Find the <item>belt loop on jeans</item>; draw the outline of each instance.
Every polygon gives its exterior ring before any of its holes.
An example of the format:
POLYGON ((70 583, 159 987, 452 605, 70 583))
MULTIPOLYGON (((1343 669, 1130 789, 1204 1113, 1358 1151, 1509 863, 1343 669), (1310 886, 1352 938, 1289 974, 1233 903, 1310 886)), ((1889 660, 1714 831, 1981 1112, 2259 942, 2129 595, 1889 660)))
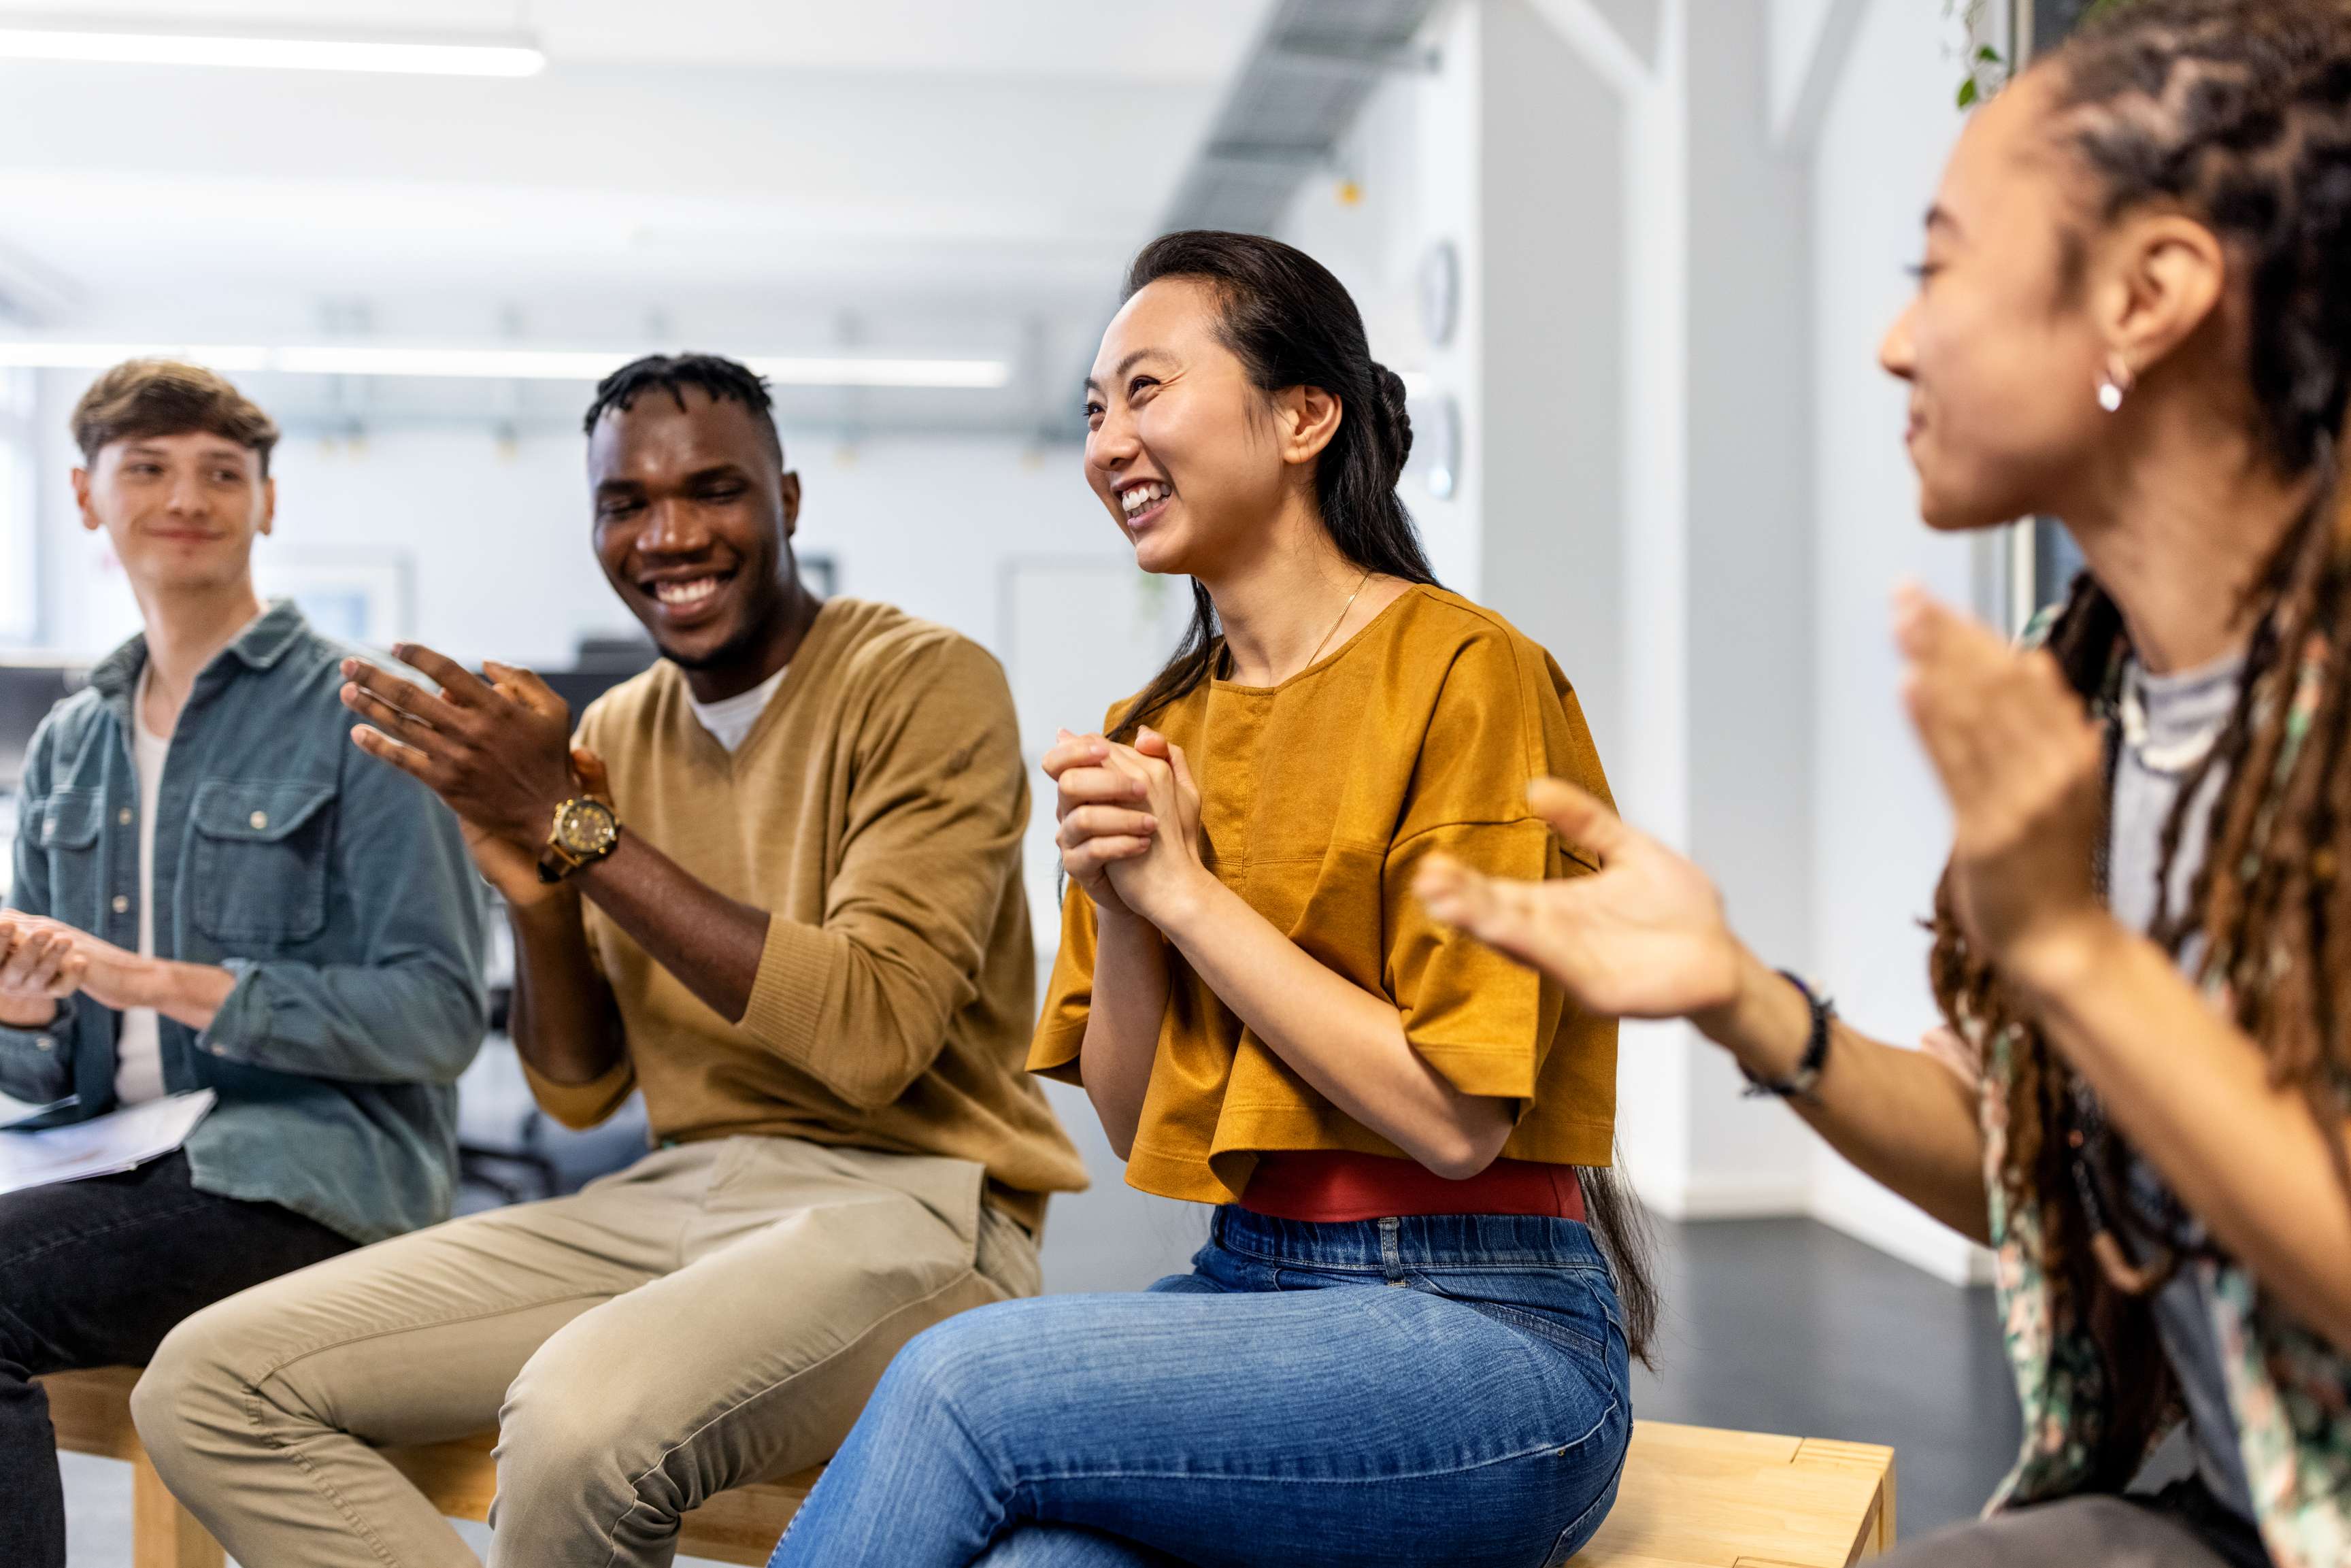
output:
POLYGON ((1387 1283, 1398 1286, 1405 1282, 1400 1250, 1400 1238, 1401 1219, 1396 1217, 1384 1217, 1378 1220, 1382 1262, 1387 1283))

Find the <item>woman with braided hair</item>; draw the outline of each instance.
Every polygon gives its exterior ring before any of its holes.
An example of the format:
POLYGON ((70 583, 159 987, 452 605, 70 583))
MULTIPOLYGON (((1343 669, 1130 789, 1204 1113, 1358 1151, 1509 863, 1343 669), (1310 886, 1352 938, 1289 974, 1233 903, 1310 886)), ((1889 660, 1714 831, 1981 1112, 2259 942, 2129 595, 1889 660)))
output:
POLYGON ((2022 651, 1909 589, 1896 606, 1909 711, 1954 810, 1953 856, 1935 904, 1933 980, 1950 1025, 1924 1054, 1870 1041, 1737 940, 1704 873, 1567 785, 1538 784, 1535 803, 1600 873, 1573 881, 1522 884, 1438 863, 1419 883, 1432 911, 1547 972, 1592 1009, 1618 1016, 1687 1017, 1865 1171, 1997 1252, 2004 1326, 2024 1411, 2023 1453, 1987 1521, 1904 1547, 1902 1568, 2001 1563, 2321 1567, 2351 1561, 2351 503, 2340 451, 2351 353, 2351 6, 2339 0, 2124 0, 2021 78, 1967 128, 1928 219, 1918 296, 1887 338, 1883 362, 1911 387, 1910 446, 1931 527, 1976 530, 2033 513, 2064 518, 2090 567, 2054 622, 2022 651), (2196 1473, 2153 1497, 2123 1495, 2160 1433, 2184 1415, 2196 1473))

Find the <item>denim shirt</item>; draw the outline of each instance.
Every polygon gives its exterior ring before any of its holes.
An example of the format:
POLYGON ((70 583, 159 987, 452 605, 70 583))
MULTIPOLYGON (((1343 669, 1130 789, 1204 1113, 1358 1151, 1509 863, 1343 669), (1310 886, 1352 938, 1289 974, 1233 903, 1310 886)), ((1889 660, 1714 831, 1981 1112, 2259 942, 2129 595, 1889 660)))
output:
MULTIPOLYGON (((194 1186, 218 1196, 278 1204, 365 1244, 447 1218, 456 1173, 455 1081, 475 1056, 486 1028, 484 898, 455 817, 418 781, 357 751, 338 694, 347 649, 313 633, 291 602, 280 601, 253 622, 198 674, 172 737, 160 789, 153 867, 155 956, 226 967, 235 984, 207 1030, 160 1019, 163 1081, 169 1092, 213 1089, 218 1103, 185 1145, 194 1186)), ((139 926, 139 792, 132 758, 132 703, 147 645, 136 636, 97 665, 88 687, 59 703, 35 731, 22 779, 11 903, 135 951, 139 926)), ((113 1108, 119 1013, 78 994, 45 1030, 0 1029, 0 1091, 41 1104, 78 1094, 64 1120, 82 1120, 113 1108)))

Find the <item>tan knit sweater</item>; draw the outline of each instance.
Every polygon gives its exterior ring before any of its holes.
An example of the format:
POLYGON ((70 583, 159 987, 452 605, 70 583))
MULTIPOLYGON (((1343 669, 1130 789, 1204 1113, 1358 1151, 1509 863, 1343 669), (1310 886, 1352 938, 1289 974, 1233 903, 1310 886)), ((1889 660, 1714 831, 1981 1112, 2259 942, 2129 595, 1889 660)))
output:
POLYGON ((641 1084, 657 1142, 750 1134, 971 1160, 986 1166, 992 1198, 1026 1223, 1040 1222, 1047 1195, 1087 1185, 1081 1161, 1022 1065, 1034 1019, 1034 963, 1019 857, 1029 799, 1009 688, 992 656, 962 636, 886 606, 837 598, 823 606, 776 695, 732 756, 692 716, 683 673, 666 660, 604 695, 583 716, 580 737, 607 761, 620 821, 716 890, 773 916, 748 1007, 739 1025, 724 1020, 591 904, 585 917, 590 948, 618 1002, 627 1043, 624 1062, 595 1083, 565 1086, 531 1075, 541 1105, 570 1126, 600 1122, 641 1084))

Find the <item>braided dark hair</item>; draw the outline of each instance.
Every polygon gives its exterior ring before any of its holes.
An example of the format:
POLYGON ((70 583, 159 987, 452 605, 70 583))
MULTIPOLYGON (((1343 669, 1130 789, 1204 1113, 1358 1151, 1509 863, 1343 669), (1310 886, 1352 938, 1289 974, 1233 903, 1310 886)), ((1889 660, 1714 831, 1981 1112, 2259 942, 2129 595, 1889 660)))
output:
POLYGON ((627 413, 638 397, 650 391, 665 392, 684 413, 685 388, 697 388, 713 401, 735 402, 751 413, 767 435, 779 465, 783 455, 782 443, 773 423, 772 402, 766 379, 735 360, 708 353, 691 352, 674 355, 647 354, 619 368, 601 381, 583 421, 583 430, 591 435, 599 421, 608 413, 627 413))
MULTIPOLYGON (((1372 358, 1361 314, 1343 284, 1321 264, 1293 246, 1263 236, 1215 231, 1183 231, 1164 235, 1146 246, 1129 267, 1123 298, 1165 277, 1194 278, 1209 285, 1220 305, 1219 335, 1264 392, 1311 385, 1332 394, 1343 407, 1340 426, 1316 465, 1317 496, 1322 522, 1342 555, 1361 568, 1421 584, 1436 581, 1411 517, 1395 491, 1413 446, 1402 379, 1372 358)), ((1169 663, 1129 706, 1113 730, 1113 738, 1128 740, 1141 723, 1200 685, 1220 653, 1213 601, 1196 580, 1192 622, 1169 663)))
POLYGON ((2335 0, 2130 0, 2104 9, 2059 53, 2059 121, 2099 182, 2105 220, 2156 203, 2175 203, 2208 223, 2245 268, 2248 282, 2250 378, 2270 452, 2284 474, 2307 472, 2343 424, 2351 368, 2351 294, 2341 270, 2351 222, 2351 60, 2343 54, 2351 11, 2335 0))
MULTIPOLYGON (((2343 0, 2131 0, 2103 8, 2032 73, 2053 78, 2055 131, 2096 192, 2098 221, 2167 205, 2206 224, 2225 246, 2243 296, 2247 386, 2261 449, 2280 476, 2333 493, 2351 378, 2351 6, 2343 0)), ((2257 624, 2237 705, 2209 756, 2184 782, 2162 833, 2155 938, 2179 958, 2198 936, 2237 1023, 2262 1045, 2273 1081, 2300 1090, 2325 1130, 2346 1195, 2351 1171, 2340 1141, 2351 1062, 2351 891, 2338 872, 2351 855, 2351 642, 2336 634, 2351 619, 2351 495, 2314 503, 2252 587, 2257 624), (2182 909, 2169 907, 2173 870, 2193 805, 2215 774, 2224 780, 2210 812, 2208 851, 2182 909)), ((1947 1017, 1982 1041, 2010 1041, 2004 1202, 2040 1218, 2051 1286, 2094 1327, 2111 1413, 2095 1459, 2098 1484, 2121 1485, 2142 1460, 2170 1384, 2145 1304, 2095 1264, 2092 1220, 2072 1173, 2079 1086, 1965 938, 1947 878, 1936 899, 1932 980, 1947 1017)), ((2109 690, 2128 645, 2121 613, 2102 585, 2084 575, 2054 625, 2049 646, 2078 692, 2094 699, 2109 690)))

